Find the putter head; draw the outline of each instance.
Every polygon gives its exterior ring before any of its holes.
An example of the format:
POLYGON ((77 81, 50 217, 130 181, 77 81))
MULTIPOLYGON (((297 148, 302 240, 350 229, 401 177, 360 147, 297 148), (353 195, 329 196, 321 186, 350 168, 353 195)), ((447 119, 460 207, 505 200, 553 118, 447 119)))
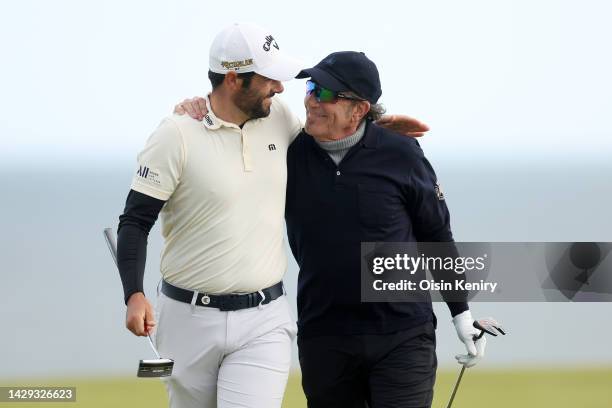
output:
POLYGON ((481 330, 481 334, 476 337, 481 338, 485 332, 493 336, 497 336, 499 334, 505 335, 506 333, 499 323, 495 319, 491 318, 486 318, 482 319, 474 320, 473 325, 476 329, 481 330))
POLYGON ((170 359, 165 359, 156 359, 140 360, 137 373, 137 377, 166 377, 171 375, 174 365, 174 361, 170 359))

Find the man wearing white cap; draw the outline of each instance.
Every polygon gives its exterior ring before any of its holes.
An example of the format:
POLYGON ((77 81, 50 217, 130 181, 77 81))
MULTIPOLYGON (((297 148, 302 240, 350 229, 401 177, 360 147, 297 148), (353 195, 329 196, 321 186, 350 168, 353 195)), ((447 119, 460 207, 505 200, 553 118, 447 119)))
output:
POLYGON ((284 242, 284 213, 286 178, 286 156, 289 144, 302 128, 300 122, 275 95, 284 91, 281 81, 292 79, 303 67, 295 60, 283 54, 274 36, 264 29, 247 23, 228 27, 215 37, 210 53, 210 78, 214 89, 206 99, 208 112, 202 122, 176 115, 164 119, 150 137, 138 158, 138 165, 118 228, 118 262, 127 306, 126 327, 136 335, 145 337, 157 326, 155 340, 160 354, 175 361, 174 372, 166 381, 171 407, 280 407, 290 367, 292 341, 296 333, 296 326, 284 293, 282 280, 287 264, 284 242), (143 289, 147 235, 161 212, 165 244, 161 257, 162 284, 157 303, 157 323, 143 289))

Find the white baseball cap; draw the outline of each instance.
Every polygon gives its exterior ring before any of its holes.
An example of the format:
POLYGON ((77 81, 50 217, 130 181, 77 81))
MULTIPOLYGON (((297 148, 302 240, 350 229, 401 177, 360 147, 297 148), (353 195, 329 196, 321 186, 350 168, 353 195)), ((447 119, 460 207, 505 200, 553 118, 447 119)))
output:
POLYGON ((247 23, 236 23, 222 30, 216 37, 211 45, 209 59, 209 68, 212 72, 223 74, 232 71, 239 73, 252 72, 274 80, 285 81, 293 79, 304 67, 300 61, 281 52, 278 43, 269 31, 256 25, 247 23))

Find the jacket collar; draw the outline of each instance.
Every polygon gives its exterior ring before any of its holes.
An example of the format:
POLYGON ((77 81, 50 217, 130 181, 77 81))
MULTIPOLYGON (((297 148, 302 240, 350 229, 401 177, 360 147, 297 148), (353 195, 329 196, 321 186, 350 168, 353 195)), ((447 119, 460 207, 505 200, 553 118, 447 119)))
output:
POLYGON ((370 120, 366 120, 366 126, 365 133, 361 141, 364 147, 374 149, 378 147, 379 140, 380 128, 376 125, 370 120))

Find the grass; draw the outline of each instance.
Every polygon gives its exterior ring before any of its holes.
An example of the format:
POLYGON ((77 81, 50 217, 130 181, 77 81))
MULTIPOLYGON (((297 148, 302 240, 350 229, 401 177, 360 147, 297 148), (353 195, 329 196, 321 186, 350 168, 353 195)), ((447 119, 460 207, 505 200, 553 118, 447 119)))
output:
MULTIPOLYGON (((455 400, 453 407, 488 408, 541 407, 570 408, 608 408, 612 406, 612 367, 608 368, 504 370, 494 371, 478 368, 466 371, 455 400)), ((120 378, 116 379, 84 379, 21 381, 18 385, 61 386, 77 386, 77 403, 54 403, 50 405, 43 403, 0 403, 0 408, 12 406, 20 408, 48 406, 73 408, 82 407, 94 408, 119 407, 139 407, 156 408, 167 407, 167 399, 164 386, 156 379, 120 378)), ((445 408, 458 373, 459 372, 439 371, 436 386, 433 408, 445 408)), ((306 407, 305 397, 302 392, 299 375, 292 375, 289 381, 283 406, 287 408, 299 408, 306 407)), ((2 382, 1 386, 17 385, 12 382, 2 382)))

